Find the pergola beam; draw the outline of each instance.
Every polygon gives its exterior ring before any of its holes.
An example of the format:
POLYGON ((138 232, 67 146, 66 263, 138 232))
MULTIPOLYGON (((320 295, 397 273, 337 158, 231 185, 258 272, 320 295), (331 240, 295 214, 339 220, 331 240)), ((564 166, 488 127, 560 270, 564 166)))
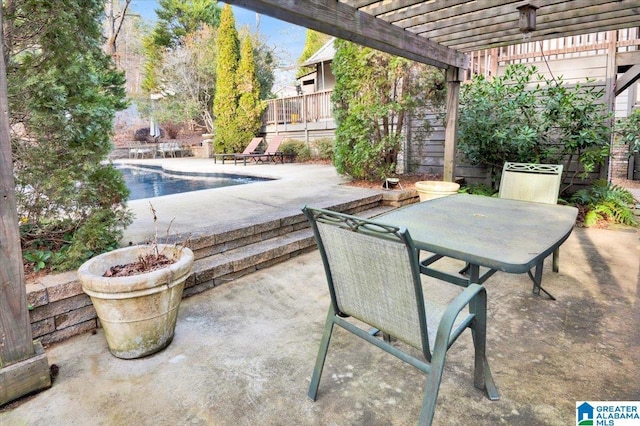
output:
POLYGON ((615 95, 617 96, 627 89, 634 83, 640 79, 640 64, 637 64, 623 74, 616 82, 615 91, 615 95))
POLYGON ((402 56, 412 60, 445 69, 451 66, 464 69, 469 67, 469 57, 465 54, 454 50, 383 21, 346 4, 333 0, 230 0, 226 2, 285 21, 331 35, 398 56, 402 56))

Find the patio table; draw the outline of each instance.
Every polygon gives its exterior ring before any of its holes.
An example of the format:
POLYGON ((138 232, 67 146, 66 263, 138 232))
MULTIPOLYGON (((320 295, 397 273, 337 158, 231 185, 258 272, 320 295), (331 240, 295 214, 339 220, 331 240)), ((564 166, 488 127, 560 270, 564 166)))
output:
POLYGON ((563 243, 572 231, 578 212, 575 207, 513 200, 463 194, 456 194, 419 203, 398 209, 378 217, 379 221, 407 228, 417 248, 433 254, 421 262, 421 273, 462 286, 467 286, 471 283, 482 284, 497 271, 519 274, 528 273, 534 283, 534 293, 545 292, 551 299, 555 298, 541 287, 543 262, 545 258, 563 243), (468 262, 466 276, 450 274, 433 268, 432 264, 445 256, 468 262), (480 276, 480 267, 489 268, 480 276), (530 272, 535 267, 535 275, 530 272))

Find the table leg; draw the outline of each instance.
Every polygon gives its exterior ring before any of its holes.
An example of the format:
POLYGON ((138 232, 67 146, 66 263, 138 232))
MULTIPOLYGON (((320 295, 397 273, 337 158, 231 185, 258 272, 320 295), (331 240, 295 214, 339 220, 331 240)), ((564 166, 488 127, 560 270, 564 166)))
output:
POLYGON ((543 260, 535 266, 535 275, 528 271, 528 275, 534 284, 532 289, 532 293, 539 295, 541 291, 545 293, 551 300, 556 300, 556 298, 541 286, 542 273, 544 260, 543 260))
POLYGON ((457 272, 461 275, 466 275, 469 270, 471 264, 467 263, 466 264, 460 271, 457 272))
POLYGON ((479 265, 471 264, 467 264, 466 270, 467 276, 468 274, 469 283, 479 283, 479 265))

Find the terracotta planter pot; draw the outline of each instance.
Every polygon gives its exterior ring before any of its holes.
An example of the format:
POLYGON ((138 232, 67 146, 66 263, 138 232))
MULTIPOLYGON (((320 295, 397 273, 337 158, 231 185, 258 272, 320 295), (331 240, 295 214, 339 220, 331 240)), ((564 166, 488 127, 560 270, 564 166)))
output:
POLYGON ((445 196, 456 194, 460 186, 459 184, 453 182, 437 181, 420 181, 415 183, 415 187, 418 193, 421 202, 445 196))
POLYGON ((181 300, 185 282, 191 271, 194 258, 191 249, 170 245, 158 245, 160 251, 177 262, 162 269, 142 274, 123 277, 103 277, 104 272, 112 266, 133 263, 141 253, 151 251, 151 246, 136 246, 123 248, 97 256, 84 263, 78 270, 78 276, 84 292, 90 296, 103 329, 111 353, 116 357, 128 359, 139 358, 158 352, 170 344, 173 339, 179 305, 181 300))

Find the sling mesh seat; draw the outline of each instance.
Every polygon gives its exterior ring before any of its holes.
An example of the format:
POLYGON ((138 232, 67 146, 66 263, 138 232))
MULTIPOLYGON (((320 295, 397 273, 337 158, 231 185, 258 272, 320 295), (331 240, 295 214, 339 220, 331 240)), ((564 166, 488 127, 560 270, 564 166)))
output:
POLYGON ((324 265, 331 301, 308 394, 312 400, 316 400, 320 380, 334 325, 338 325, 356 335, 428 374, 419 423, 428 425, 432 423, 447 350, 466 329, 471 329, 474 345, 474 386, 488 393, 490 399, 498 399, 498 393, 493 381, 485 354, 486 338, 486 292, 483 286, 473 283, 449 302, 442 302, 431 296, 428 288, 423 289, 419 267, 418 251, 413 245, 409 232, 405 229, 327 210, 305 207, 303 211, 311 223, 324 265), (386 337, 393 337, 402 343, 393 343, 391 338, 381 339, 348 318, 358 320, 379 331, 386 337), (416 357, 403 350, 403 343, 420 351, 422 356, 416 357))

